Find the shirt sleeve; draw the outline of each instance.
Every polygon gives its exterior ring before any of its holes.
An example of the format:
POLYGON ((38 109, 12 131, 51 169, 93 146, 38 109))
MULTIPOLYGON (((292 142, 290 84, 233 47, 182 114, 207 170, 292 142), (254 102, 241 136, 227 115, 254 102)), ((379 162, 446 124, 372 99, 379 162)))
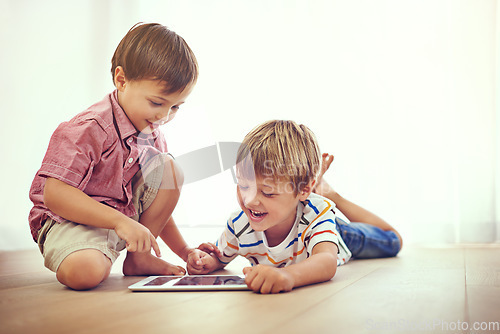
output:
POLYGON ((217 242, 217 246, 223 255, 219 259, 222 263, 227 264, 232 261, 235 257, 239 255, 239 243, 234 231, 234 226, 230 217, 227 222, 224 231, 219 238, 217 242))
POLYGON ((305 240, 305 244, 308 254, 312 254, 312 250, 318 243, 325 242, 331 242, 336 244, 340 248, 339 239, 339 235, 335 223, 336 215, 330 210, 320 217, 317 222, 313 222, 311 227, 306 232, 305 240))
POLYGON ((62 123, 55 131, 51 137, 47 151, 38 174, 43 177, 50 177, 58 179, 68 184, 81 190, 84 190, 90 179, 94 166, 99 163, 106 144, 107 135, 103 128, 94 119, 77 120, 62 123))

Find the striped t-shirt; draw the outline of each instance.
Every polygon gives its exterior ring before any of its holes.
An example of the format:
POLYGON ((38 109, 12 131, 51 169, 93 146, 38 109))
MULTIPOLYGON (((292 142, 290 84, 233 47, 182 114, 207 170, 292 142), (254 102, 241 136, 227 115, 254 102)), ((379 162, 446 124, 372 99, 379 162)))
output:
POLYGON ((249 260, 252 266, 259 264, 270 265, 276 267, 285 267, 302 261, 310 256, 315 245, 321 242, 334 242, 338 247, 337 265, 345 264, 351 258, 351 253, 342 239, 336 227, 335 203, 319 195, 312 193, 307 200, 298 204, 295 224, 284 241, 278 245, 273 247, 268 246, 264 231, 254 231, 251 227, 247 217, 242 210, 234 212, 228 220, 224 232, 220 237, 217 244, 222 253, 221 262, 227 264, 238 255, 243 256, 249 260))

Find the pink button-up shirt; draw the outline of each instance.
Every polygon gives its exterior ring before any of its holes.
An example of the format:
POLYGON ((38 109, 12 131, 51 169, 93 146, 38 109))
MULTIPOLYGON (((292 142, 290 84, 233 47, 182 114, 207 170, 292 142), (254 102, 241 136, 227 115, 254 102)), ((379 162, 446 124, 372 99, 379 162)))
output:
POLYGON ((49 210, 44 204, 43 193, 46 178, 50 177, 58 179, 82 191, 97 201, 104 203, 116 209, 129 217, 136 214, 136 210, 132 203, 132 188, 131 179, 139 170, 141 165, 153 156, 162 152, 167 152, 167 146, 163 134, 157 130, 150 135, 139 134, 124 112, 118 102, 116 90, 101 101, 95 104, 69 121, 61 123, 51 137, 48 148, 41 167, 34 178, 30 191, 30 198, 34 205, 29 214, 29 222, 33 239, 37 241, 39 230, 48 217, 61 222, 65 220, 49 210))

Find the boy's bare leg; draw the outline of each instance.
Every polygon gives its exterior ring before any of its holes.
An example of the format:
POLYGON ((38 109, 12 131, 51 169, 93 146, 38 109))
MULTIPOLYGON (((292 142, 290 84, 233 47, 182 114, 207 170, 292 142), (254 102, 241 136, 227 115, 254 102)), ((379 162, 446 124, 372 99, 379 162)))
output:
POLYGON ((315 187, 313 191, 318 194, 324 197, 331 199, 330 196, 332 196, 335 191, 331 187, 323 178, 323 176, 330 166, 334 159, 334 156, 327 153, 322 153, 322 161, 320 171, 317 179, 315 187))
MULTIPOLYGON (((172 213, 179 199, 182 182, 182 173, 172 160, 168 159, 165 164, 162 184, 154 200, 148 209, 144 211, 140 218, 140 223, 149 228, 152 234, 157 238, 167 223, 175 224, 171 218, 172 213)), ((169 263, 155 256, 149 252, 140 253, 138 252, 127 252, 127 256, 123 265, 123 275, 181 275, 185 274, 184 268, 169 263)))
POLYGON ((371 212, 348 200, 339 195, 327 182, 323 177, 324 173, 328 170, 333 160, 333 156, 327 153, 323 153, 322 158, 322 164, 314 192, 333 201, 339 210, 352 222, 360 222, 376 226, 385 231, 393 231, 399 239, 402 247, 403 242, 402 238, 398 231, 384 220, 371 212))
POLYGON ((59 266, 56 273, 56 276, 59 282, 75 290, 86 290, 91 289, 97 286, 109 276, 112 265, 111 260, 99 250, 95 249, 84 249, 72 253, 65 258, 59 266))

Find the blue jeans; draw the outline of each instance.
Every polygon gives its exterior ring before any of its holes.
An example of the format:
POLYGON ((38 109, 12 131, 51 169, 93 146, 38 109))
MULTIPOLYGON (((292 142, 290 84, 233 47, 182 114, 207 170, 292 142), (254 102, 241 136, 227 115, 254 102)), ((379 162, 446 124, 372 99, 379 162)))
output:
POLYGON ((344 241, 352 254, 353 258, 379 258, 396 256, 401 248, 400 242, 396 234, 392 231, 385 231, 375 226, 364 223, 347 223, 336 216, 336 221, 337 227, 344 241))

